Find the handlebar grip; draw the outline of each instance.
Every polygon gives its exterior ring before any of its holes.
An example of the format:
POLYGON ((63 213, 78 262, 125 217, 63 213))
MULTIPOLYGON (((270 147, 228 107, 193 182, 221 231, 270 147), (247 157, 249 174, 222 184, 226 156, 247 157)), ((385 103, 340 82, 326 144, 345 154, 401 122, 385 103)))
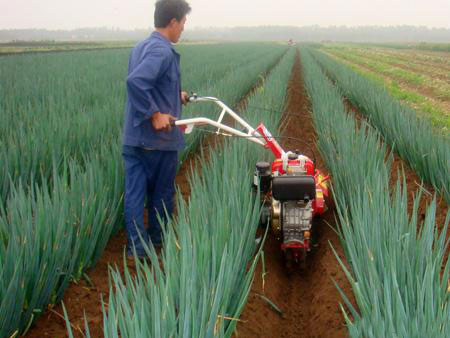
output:
POLYGON ((193 91, 190 96, 188 98, 188 102, 194 102, 197 98, 198 97, 197 93, 193 93, 193 91))

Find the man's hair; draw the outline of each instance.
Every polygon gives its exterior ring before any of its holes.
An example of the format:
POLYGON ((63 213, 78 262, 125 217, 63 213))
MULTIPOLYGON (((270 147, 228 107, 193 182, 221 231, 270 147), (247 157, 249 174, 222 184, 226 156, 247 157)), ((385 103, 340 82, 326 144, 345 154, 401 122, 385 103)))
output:
POLYGON ((166 28, 174 17, 177 21, 181 21, 191 10, 190 5, 184 0, 158 0, 155 5, 154 20, 154 24, 156 28, 166 28))

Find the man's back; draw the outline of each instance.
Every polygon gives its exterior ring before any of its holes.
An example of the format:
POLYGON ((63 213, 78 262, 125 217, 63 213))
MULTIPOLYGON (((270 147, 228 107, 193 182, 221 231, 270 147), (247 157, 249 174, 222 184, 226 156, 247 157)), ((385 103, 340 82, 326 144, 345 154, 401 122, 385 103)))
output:
POLYGON ((156 131, 151 124, 150 118, 156 112, 169 114, 177 118, 181 118, 181 101, 180 97, 181 85, 179 63, 179 56, 173 48, 170 42, 158 32, 153 32, 150 37, 138 44, 132 51, 130 56, 127 83, 128 100, 127 100, 123 144, 127 145, 162 150, 180 150, 184 145, 184 138, 179 128, 174 128, 170 131, 156 131))

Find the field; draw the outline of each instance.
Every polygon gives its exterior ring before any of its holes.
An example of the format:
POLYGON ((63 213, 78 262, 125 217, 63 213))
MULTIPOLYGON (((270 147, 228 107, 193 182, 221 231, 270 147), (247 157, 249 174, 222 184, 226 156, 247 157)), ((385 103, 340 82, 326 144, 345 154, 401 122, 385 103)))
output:
POLYGON ((436 127, 448 134, 450 127, 450 56, 448 52, 438 52, 420 51, 413 49, 396 49, 377 47, 368 48, 357 45, 333 45, 324 45, 323 50, 336 59, 352 66, 355 70, 371 79, 375 82, 384 86, 395 97, 414 108, 425 116, 430 118, 436 127))
MULTIPOLYGON (((450 149, 448 136, 450 105, 450 59, 447 52, 346 45, 290 46, 266 43, 232 43, 228 44, 181 45, 183 89, 219 98, 235 109, 254 127, 262 121, 286 149, 298 149, 315 160, 319 169, 332 176, 333 202, 324 216, 316 224, 317 244, 304 271, 288 275, 283 264, 278 239, 258 226, 262 206, 252 193, 251 183, 255 162, 272 158, 266 150, 241 138, 227 138, 200 131, 187 136, 187 147, 180 155, 176 216, 166 228, 160 265, 153 249, 149 249, 151 263, 128 265, 124 262, 123 179, 121 140, 128 48, 0 56, 0 337, 179 337, 298 337, 450 337, 449 260, 450 149)), ((188 105, 182 116, 215 116, 218 112, 212 105, 188 105)))
POLYGON ((74 42, 40 41, 17 41, 13 42, 6 42, 0 43, 0 55, 14 55, 30 53, 64 52, 70 51, 91 50, 107 49, 126 48, 130 48, 136 43, 132 41, 111 41, 105 42, 101 41, 83 42, 74 42))

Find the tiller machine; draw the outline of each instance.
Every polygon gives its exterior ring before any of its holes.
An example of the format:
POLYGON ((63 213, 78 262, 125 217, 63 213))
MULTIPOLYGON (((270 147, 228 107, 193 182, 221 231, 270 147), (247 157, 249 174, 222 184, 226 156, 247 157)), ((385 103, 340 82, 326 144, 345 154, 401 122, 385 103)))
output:
POLYGON ((221 101, 212 97, 202 97, 194 95, 189 98, 189 102, 215 102, 222 110, 217 121, 202 117, 178 120, 173 123, 183 129, 186 134, 191 133, 195 125, 210 125, 218 128, 216 134, 221 135, 242 137, 258 144, 271 151, 275 158, 271 164, 266 162, 258 162, 254 173, 253 184, 256 191, 260 191, 263 208, 261 219, 261 224, 266 226, 270 224, 272 231, 281 242, 281 248, 288 268, 292 269, 294 264, 304 268, 306 263, 307 254, 313 249, 311 242, 313 221, 316 217, 322 215, 326 210, 325 200, 328 196, 327 177, 323 176, 311 159, 297 152, 284 151, 279 144, 262 123, 255 129, 221 101), (222 122, 227 114, 243 127, 243 131, 227 125, 222 122))

